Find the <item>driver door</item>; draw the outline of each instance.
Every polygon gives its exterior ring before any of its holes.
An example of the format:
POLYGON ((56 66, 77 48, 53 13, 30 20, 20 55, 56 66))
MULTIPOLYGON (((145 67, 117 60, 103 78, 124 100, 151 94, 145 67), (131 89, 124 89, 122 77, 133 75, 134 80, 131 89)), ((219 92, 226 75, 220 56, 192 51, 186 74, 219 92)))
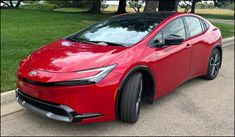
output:
POLYGON ((189 44, 189 41, 185 40, 186 39, 186 35, 185 26, 183 21, 182 18, 177 18, 168 24, 155 36, 153 40, 156 42, 157 41, 161 43, 162 44, 164 44, 164 39, 170 35, 177 35, 183 38, 184 39, 183 43, 176 45, 165 45, 162 47, 156 48, 157 69, 156 71, 157 77, 156 75, 157 81, 157 91, 156 95, 159 97, 164 95, 172 91, 179 85, 185 81, 189 78, 189 74, 191 61, 191 56, 192 52, 191 47, 189 44))

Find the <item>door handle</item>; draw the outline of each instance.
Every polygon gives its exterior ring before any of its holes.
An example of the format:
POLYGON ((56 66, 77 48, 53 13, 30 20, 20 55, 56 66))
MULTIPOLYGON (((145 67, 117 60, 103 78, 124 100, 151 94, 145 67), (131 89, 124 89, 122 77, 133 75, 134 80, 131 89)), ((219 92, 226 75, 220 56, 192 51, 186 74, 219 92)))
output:
POLYGON ((190 44, 188 44, 184 47, 187 48, 191 48, 192 45, 190 44))

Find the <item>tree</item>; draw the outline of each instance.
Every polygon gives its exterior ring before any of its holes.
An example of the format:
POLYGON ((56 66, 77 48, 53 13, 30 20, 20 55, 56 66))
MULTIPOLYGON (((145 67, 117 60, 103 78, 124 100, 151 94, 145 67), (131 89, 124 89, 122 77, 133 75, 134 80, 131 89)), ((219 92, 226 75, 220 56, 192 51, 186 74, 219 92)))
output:
POLYGON ((129 2, 128 0, 129 7, 134 9, 136 13, 137 12, 140 12, 140 10, 143 5, 143 0, 142 2, 138 0, 130 0, 129 2))
POLYGON ((192 2, 191 13, 195 13, 195 9, 196 3, 202 1, 200 0, 192 0, 192 2))
POLYGON ((159 0, 145 0, 146 4, 144 10, 144 12, 151 12, 156 11, 156 7, 157 8, 159 4, 159 0))
POLYGON ((117 10, 116 14, 119 14, 126 13, 126 0, 119 0, 118 10, 117 10))
POLYGON ((162 11, 177 11, 178 10, 178 6, 179 0, 159 0, 159 9, 157 10, 162 11))
POLYGON ((178 5, 182 8, 185 8, 184 12, 188 12, 189 10, 190 8, 191 10, 192 4, 190 1, 184 0, 182 1, 184 2, 178 5))
POLYGON ((101 0, 93 0, 92 5, 92 7, 89 11, 89 12, 94 13, 100 13, 101 12, 100 8, 101 10, 101 0))
POLYGON ((23 0, 7 0, 9 1, 5 0, 1 0, 0 3, 4 4, 6 7, 11 8, 19 8, 20 4, 23 0), (16 1, 16 4, 13 4, 13 1, 16 1))

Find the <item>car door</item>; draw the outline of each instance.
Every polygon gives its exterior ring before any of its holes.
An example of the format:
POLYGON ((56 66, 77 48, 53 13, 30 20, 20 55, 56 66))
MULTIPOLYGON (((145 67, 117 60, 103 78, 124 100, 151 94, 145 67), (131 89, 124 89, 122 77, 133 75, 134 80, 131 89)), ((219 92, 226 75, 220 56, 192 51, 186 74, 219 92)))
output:
MULTIPOLYGON (((162 47, 156 47, 157 68, 156 73, 157 85, 157 89, 156 94, 157 98, 164 95, 169 92, 170 92, 183 82, 188 79, 189 75, 190 66, 191 58, 191 46, 187 43, 190 41, 186 40, 183 40, 185 41, 181 44, 175 45, 166 45, 162 47)), ((184 39, 186 39, 186 35, 185 26, 182 18, 177 18, 172 21, 168 24, 151 40, 150 44, 152 44, 157 41, 160 43, 164 45, 164 40, 167 36, 172 35, 176 35, 180 36, 184 39)))
POLYGON ((185 16, 184 18, 186 26, 187 26, 189 34, 190 41, 192 46, 192 61, 190 71, 190 78, 194 78, 195 77, 200 76, 206 73, 209 55, 211 48, 209 45, 211 45, 207 42, 209 41, 206 33, 204 33, 207 29, 209 27, 206 23, 205 25, 206 22, 202 22, 201 19, 198 18, 193 16, 185 16))

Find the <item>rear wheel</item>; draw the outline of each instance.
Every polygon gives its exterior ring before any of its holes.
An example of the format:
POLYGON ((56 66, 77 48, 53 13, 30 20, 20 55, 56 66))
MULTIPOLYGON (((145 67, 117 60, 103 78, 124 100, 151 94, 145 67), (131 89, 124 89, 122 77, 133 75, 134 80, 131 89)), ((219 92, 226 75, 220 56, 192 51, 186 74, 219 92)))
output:
POLYGON ((127 81, 123 89, 120 102, 120 120, 124 122, 130 123, 134 123, 138 120, 140 111, 141 101, 142 103, 143 87, 143 77, 141 73, 136 73, 130 77, 127 81))
POLYGON ((212 80, 216 78, 219 72, 220 66, 221 66, 221 62, 222 58, 220 57, 222 57, 220 51, 216 48, 214 49, 213 49, 209 60, 207 73, 203 78, 210 80, 212 80))

